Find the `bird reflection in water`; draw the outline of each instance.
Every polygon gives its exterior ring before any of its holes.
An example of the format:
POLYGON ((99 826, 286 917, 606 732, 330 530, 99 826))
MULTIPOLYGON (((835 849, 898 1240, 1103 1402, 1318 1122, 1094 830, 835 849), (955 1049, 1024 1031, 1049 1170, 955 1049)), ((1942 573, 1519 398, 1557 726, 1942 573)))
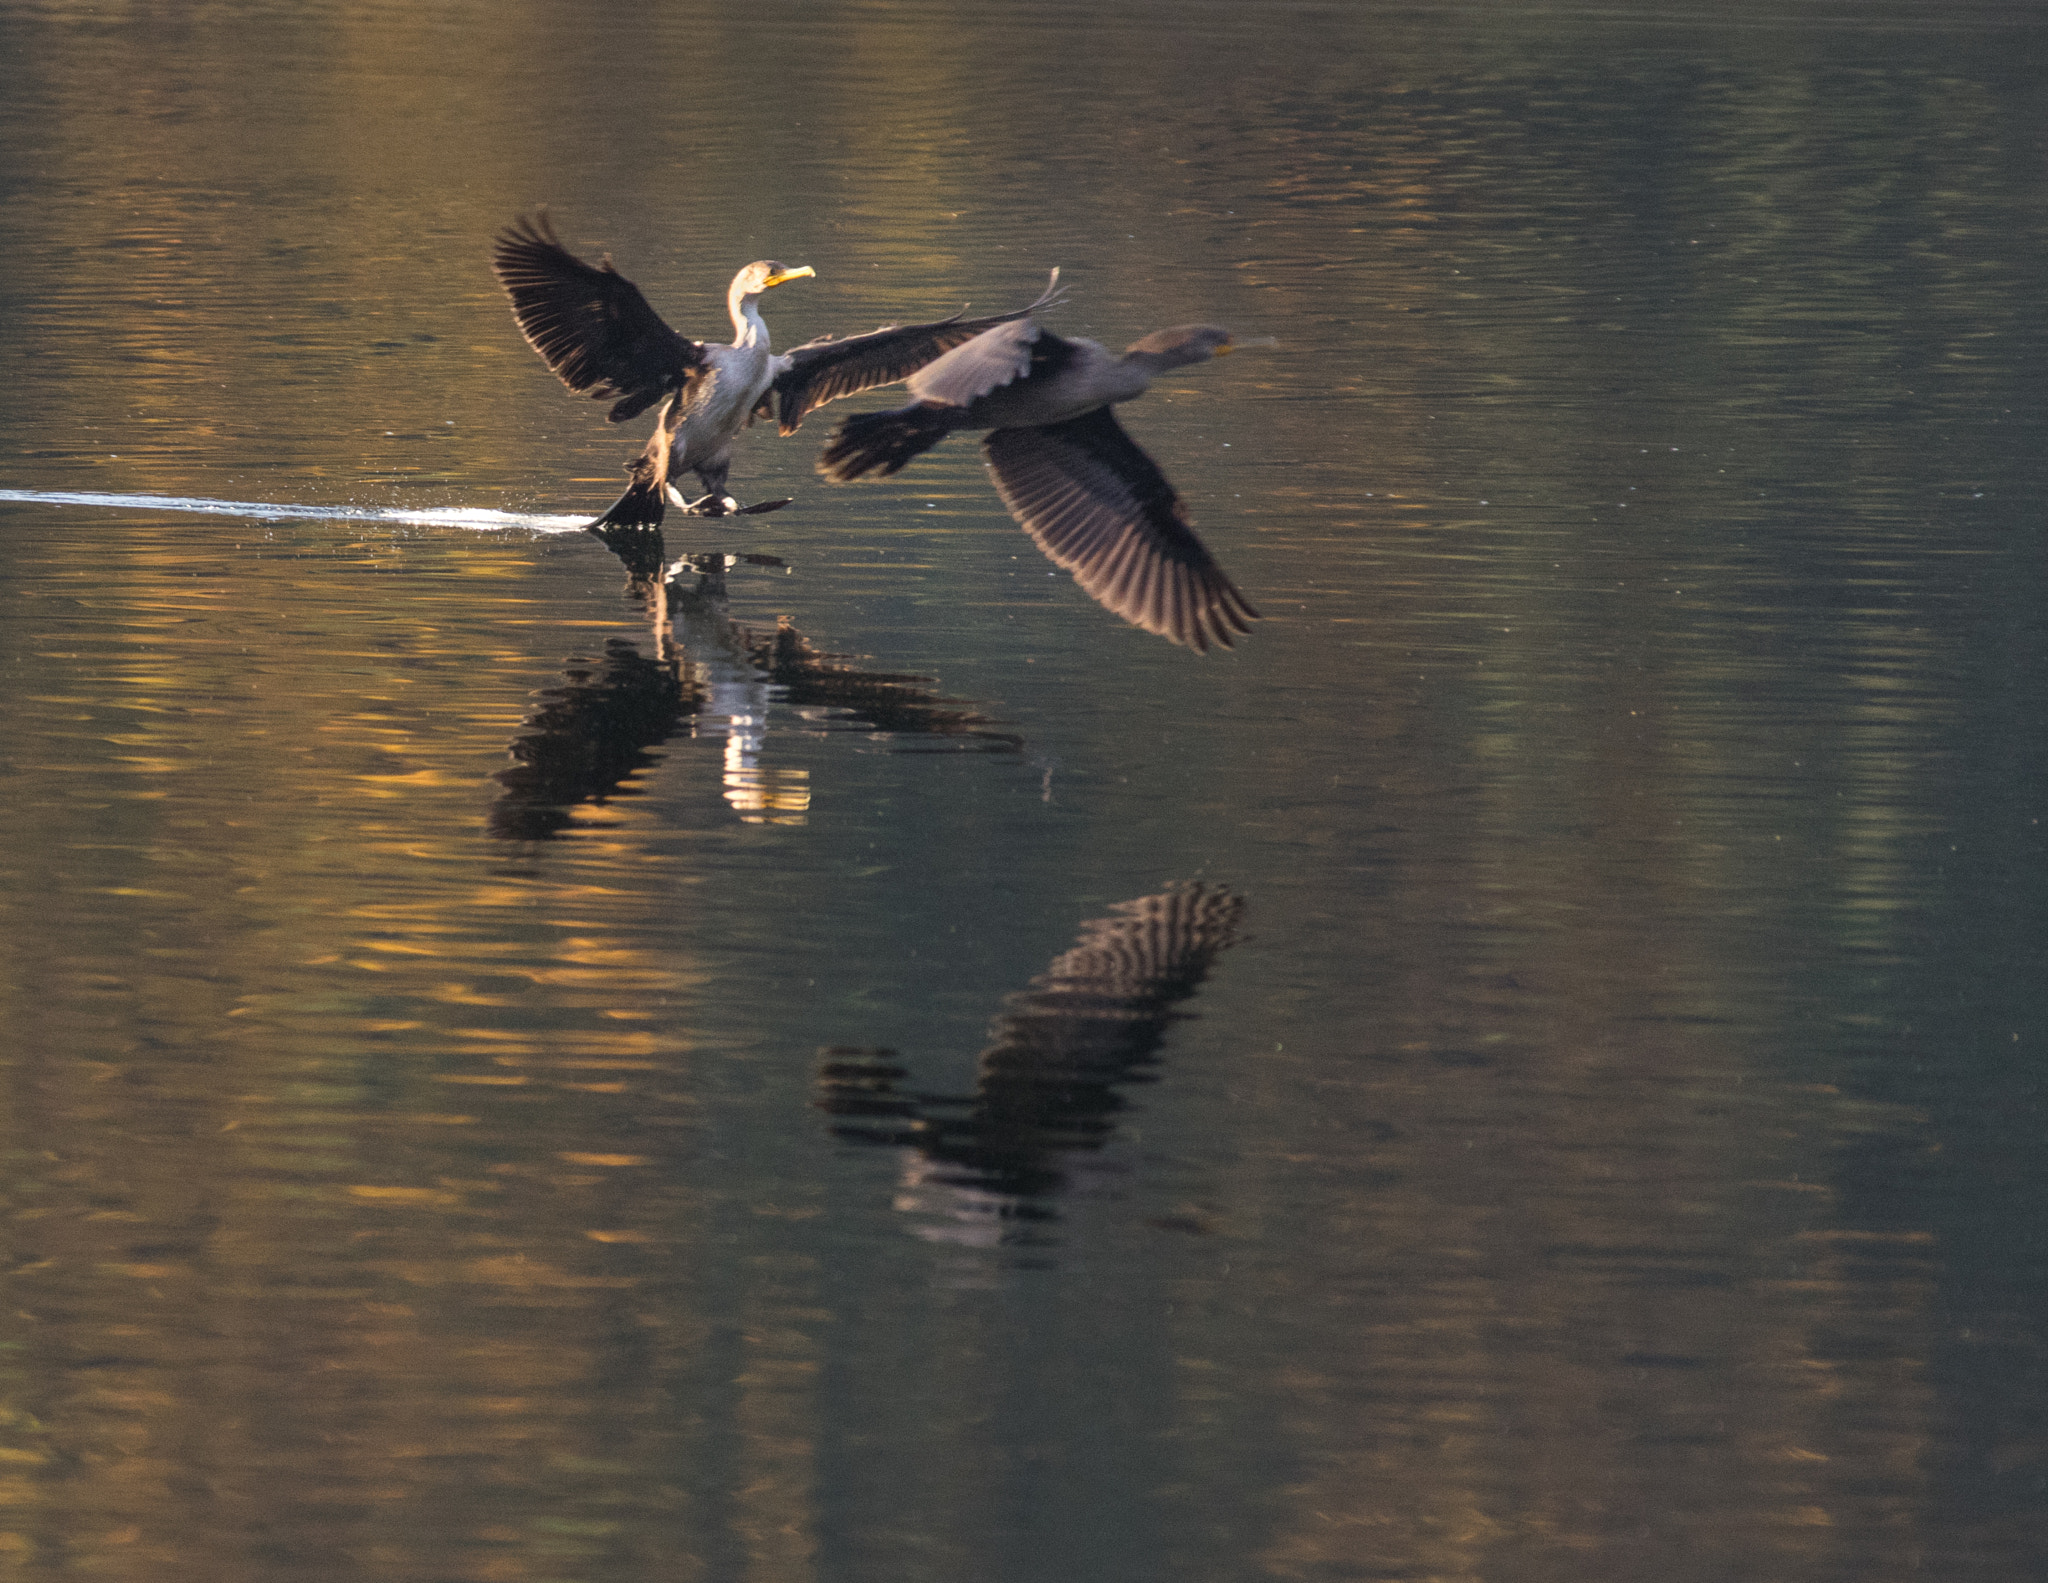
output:
POLYGON ((509 750, 514 763, 496 777, 505 789, 487 818, 490 833, 503 839, 547 840, 579 826, 576 809, 638 794, 634 779, 658 760, 655 748, 675 736, 723 740, 722 794, 729 807, 747 822, 802 823, 809 807, 808 770, 763 763, 773 710, 795 718, 804 734, 855 732, 945 740, 945 751, 1017 752, 1023 742, 960 701, 941 696, 928 678, 864 670, 847 658, 822 652, 785 620, 766 633, 733 621, 727 606, 726 574, 737 565, 780 566, 775 556, 699 555, 665 567, 659 532, 593 530, 627 565, 630 592, 644 603, 650 622, 649 654, 631 639, 609 638, 600 657, 571 659, 560 684, 543 690, 509 750))
POLYGON ((1023 991, 1008 998, 979 1061, 975 1092, 961 1097, 902 1092, 896 1084, 907 1075, 894 1050, 835 1047, 824 1050, 816 1103, 835 1118, 835 1136, 906 1150, 896 1208, 922 1217, 919 1234, 933 1240, 987 1246, 1032 1240, 1033 1228, 1057 1217, 1047 1200, 1075 1189, 1114 1134, 1125 1084, 1152 1080, 1155 1055, 1171 1023, 1189 1014, 1172 1009, 1197 991, 1218 954, 1234 943, 1245 902, 1227 889, 1192 883, 1117 904, 1107 916, 1083 923, 1076 943, 1023 991))
POLYGON ((491 835, 520 841, 549 839, 578 824, 573 810, 583 803, 602 805, 615 796, 636 794, 628 782, 657 759, 650 750, 677 733, 699 706, 701 693, 669 652, 650 659, 626 638, 607 639, 602 657, 593 661, 571 660, 561 683, 536 694, 537 703, 509 748, 514 763, 495 777, 505 788, 487 817, 491 835))

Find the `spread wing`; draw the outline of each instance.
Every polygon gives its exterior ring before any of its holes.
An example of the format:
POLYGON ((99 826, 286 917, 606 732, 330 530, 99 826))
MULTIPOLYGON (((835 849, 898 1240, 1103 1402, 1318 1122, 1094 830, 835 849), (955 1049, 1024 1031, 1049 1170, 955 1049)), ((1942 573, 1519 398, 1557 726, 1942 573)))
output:
POLYGON ((1108 406, 1057 424, 992 431, 984 443, 989 469, 1005 504, 1042 550, 1103 607, 1145 630, 1205 653, 1211 641, 1229 647, 1258 615, 1194 534, 1183 502, 1157 466, 1120 426, 1108 406))
POLYGON ((784 436, 795 432, 807 414, 828 402, 902 380, 986 332, 1014 322, 1061 300, 1057 269, 1053 269, 1046 291, 1032 304, 1009 313, 970 319, 959 316, 923 324, 884 327, 869 333, 837 340, 826 336, 793 348, 783 357, 787 364, 770 387, 778 402, 779 430, 784 436))
POLYGON ((1077 345, 1026 319, 988 331, 917 373, 909 383, 910 393, 921 402, 963 408, 996 390, 1027 377, 1043 382, 1065 370, 1077 353, 1077 345))
POLYGON ((637 287, 614 269, 607 255, 596 267, 586 264, 562 246, 544 211, 499 233, 493 248, 493 272, 511 300, 514 316, 524 336, 567 387, 597 400, 616 400, 608 417, 613 423, 628 420, 674 391, 703 361, 703 347, 673 331, 650 306, 637 287))

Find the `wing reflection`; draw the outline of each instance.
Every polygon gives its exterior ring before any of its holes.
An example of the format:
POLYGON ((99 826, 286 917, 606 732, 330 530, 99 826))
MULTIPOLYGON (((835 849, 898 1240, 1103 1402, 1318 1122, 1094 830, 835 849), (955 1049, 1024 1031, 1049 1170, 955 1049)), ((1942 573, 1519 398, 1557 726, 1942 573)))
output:
MULTIPOLYGON (((547 840, 578 826, 575 809, 637 794, 632 779, 659 759, 652 750, 677 735, 723 742, 722 796, 748 822, 802 823, 810 803, 808 769, 764 762, 774 710, 781 712, 773 734, 856 732, 948 740, 945 751, 1016 752, 1023 738, 990 728, 989 718, 937 692, 929 678, 864 670, 848 657, 821 652, 786 619, 766 633, 734 621, 727 606, 726 573, 736 564, 781 565, 771 556, 696 556, 667 567, 659 532, 593 532, 619 556, 649 616, 651 655, 624 637, 608 639, 601 658, 571 657, 562 683, 542 691, 509 750, 514 763, 495 777, 505 789, 487 816, 491 835, 514 840, 547 840)), ((891 751, 939 751, 894 746, 891 751)))
POLYGON ((1076 1186, 1090 1158, 1112 1139, 1125 1099, 1116 1091, 1124 1084, 1151 1080, 1154 1055, 1178 1013, 1171 1008, 1196 993, 1216 955, 1234 943, 1245 902, 1226 889, 1193 883, 1117 904, 1106 917, 1083 923, 1078 940, 1024 991, 1008 997, 978 1062, 979 1080, 971 1096, 905 1094, 895 1086, 907 1074, 890 1049, 826 1049, 815 1104, 837 1118, 835 1136, 906 1150, 896 1208, 928 1218, 919 1232, 930 1239, 989 1246, 1027 1239, 1031 1224, 1057 1218, 1046 1199, 1076 1186))
MULTIPOLYGON (((861 729, 909 736, 953 739, 944 751, 1015 752, 1024 745, 1021 735, 986 729, 990 719, 932 691, 927 677, 861 670, 846 657, 817 651, 799 631, 784 619, 771 635, 740 628, 746 651, 780 691, 782 700, 825 729, 861 729)), ((934 748, 896 747, 897 752, 940 751, 934 748)))
POLYGON ((573 810, 583 803, 602 805, 615 795, 635 795, 624 783, 657 760, 649 750, 677 733, 700 704, 702 694, 670 653, 648 658, 629 640, 612 638, 597 662, 570 660, 563 683, 537 694, 538 704, 508 749, 515 763, 496 776, 505 789, 488 814, 489 833, 502 839, 539 840, 552 838, 576 823, 573 810))

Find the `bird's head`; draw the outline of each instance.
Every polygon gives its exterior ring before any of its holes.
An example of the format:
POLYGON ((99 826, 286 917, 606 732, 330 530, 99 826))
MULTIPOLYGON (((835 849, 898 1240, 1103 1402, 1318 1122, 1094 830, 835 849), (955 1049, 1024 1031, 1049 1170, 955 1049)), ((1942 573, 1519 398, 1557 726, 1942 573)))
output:
POLYGON ((1191 324, 1155 331, 1129 346, 1124 355, 1128 357, 1139 356, 1159 370, 1184 366, 1226 355, 1241 345, 1262 343, 1241 343, 1234 340, 1230 331, 1215 325, 1191 324))
POLYGON ((763 260, 749 264, 736 276, 731 289, 732 298, 739 301, 759 296, 769 290, 794 279, 814 276, 816 271, 810 266, 787 267, 777 261, 763 260))

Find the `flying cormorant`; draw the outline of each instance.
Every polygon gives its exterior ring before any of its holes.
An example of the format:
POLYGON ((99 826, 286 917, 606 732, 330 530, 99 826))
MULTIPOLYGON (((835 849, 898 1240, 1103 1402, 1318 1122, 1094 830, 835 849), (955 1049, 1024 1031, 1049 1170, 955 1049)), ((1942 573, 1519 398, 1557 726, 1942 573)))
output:
POLYGON ((1141 628, 1205 653, 1211 641, 1229 647, 1258 615, 1193 532, 1185 504, 1158 467, 1117 422, 1111 406, 1143 395, 1154 376, 1229 353, 1239 344, 1221 327, 1196 324, 1155 331, 1116 356, 1092 340, 1063 338, 1020 315, 981 333, 913 374, 907 385, 914 400, 900 409, 849 417, 833 432, 817 466, 830 481, 847 482, 872 471, 891 474, 956 430, 991 430, 984 443, 987 465, 1005 505, 1043 551, 1103 607, 1141 628))

